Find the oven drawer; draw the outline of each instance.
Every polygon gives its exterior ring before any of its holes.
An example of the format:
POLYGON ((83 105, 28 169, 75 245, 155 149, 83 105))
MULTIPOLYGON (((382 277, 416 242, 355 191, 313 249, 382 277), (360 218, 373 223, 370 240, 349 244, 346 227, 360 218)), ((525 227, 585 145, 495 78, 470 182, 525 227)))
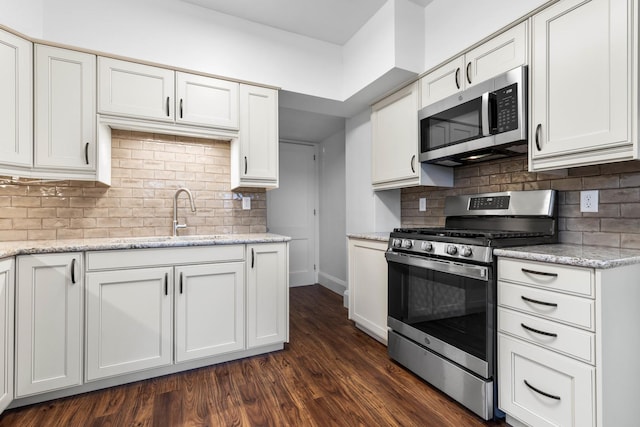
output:
POLYGON ((531 314, 593 331, 595 327, 595 305, 592 299, 578 297, 526 286, 498 281, 498 305, 511 308, 531 314))
POLYGON ((527 425, 537 426, 578 426, 582 427, 595 425, 595 368, 586 364, 529 343, 498 333, 499 368, 499 408, 527 425))
POLYGON ((503 308, 498 308, 498 330, 515 336, 531 342, 565 354, 591 364, 595 364, 595 334, 569 326, 503 308))
POLYGON ((595 275, 593 269, 531 261, 500 258, 498 262, 497 274, 499 280, 510 281, 549 289, 561 292, 590 297, 594 298, 594 287, 595 275))

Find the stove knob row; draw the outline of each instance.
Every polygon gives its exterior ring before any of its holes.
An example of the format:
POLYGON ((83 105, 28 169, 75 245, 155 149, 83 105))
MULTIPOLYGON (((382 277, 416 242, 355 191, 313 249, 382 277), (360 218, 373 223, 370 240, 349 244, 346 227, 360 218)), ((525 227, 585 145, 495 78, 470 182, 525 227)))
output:
POLYGON ((446 246, 446 252, 447 254, 452 256, 458 254, 463 257, 469 257, 473 254, 471 247, 467 246, 462 246, 459 248, 456 246, 451 244, 446 246))

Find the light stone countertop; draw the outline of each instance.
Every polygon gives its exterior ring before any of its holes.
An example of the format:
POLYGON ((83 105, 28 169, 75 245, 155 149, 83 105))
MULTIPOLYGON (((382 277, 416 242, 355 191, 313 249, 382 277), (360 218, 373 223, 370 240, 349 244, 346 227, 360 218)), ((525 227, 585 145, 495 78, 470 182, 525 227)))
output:
POLYGON ((494 255, 534 261, 562 264, 581 267, 585 267, 605 269, 627 265, 640 263, 640 250, 626 249, 597 246, 578 245, 568 244, 549 244, 545 245, 537 245, 521 247, 503 248, 495 248, 494 255))
POLYGON ((0 242, 0 258, 19 255, 106 250, 127 249, 159 248, 220 245, 284 242, 291 241, 290 237, 267 233, 247 234, 198 235, 173 237, 169 236, 162 236, 119 238, 106 238, 62 240, 20 241, 0 242))
POLYGON ((387 242, 390 236, 390 232, 370 232, 366 233, 347 233, 347 237, 351 238, 355 238, 368 240, 383 241, 387 242))

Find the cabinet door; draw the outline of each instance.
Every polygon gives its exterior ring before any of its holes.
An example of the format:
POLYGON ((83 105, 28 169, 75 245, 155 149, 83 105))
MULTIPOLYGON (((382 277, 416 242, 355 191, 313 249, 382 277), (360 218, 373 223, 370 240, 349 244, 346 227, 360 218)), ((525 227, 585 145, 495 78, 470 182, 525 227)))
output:
POLYGON ((81 253, 63 253, 61 254, 27 255, 17 257, 16 322, 16 398, 82 384, 82 331, 83 259, 81 253))
POLYGON ((175 267, 175 334, 176 362, 180 362, 244 349, 245 312, 244 307, 244 263, 224 263, 217 264, 175 267))
POLYGON ((629 14, 633 9, 631 0, 564 0, 553 5, 532 17, 532 56, 531 89, 530 158, 532 166, 536 170, 557 168, 609 161, 630 155, 632 142, 630 121, 632 92, 631 79, 633 63, 630 50, 633 45, 631 38, 633 33, 629 14), (601 149, 601 154, 579 154, 601 149), (552 160, 554 156, 561 156, 560 160, 552 160))
POLYGON ((421 109, 433 103, 456 93, 464 87, 464 82, 465 58, 461 56, 440 67, 421 78, 420 82, 421 88, 421 109))
POLYGON ((35 45, 35 152, 34 167, 41 168, 86 171, 96 171, 96 132, 95 99, 96 59, 94 55, 43 45, 35 45))
POLYGON ((232 175, 232 187, 251 186, 274 188, 278 186, 278 112, 277 91, 272 89, 251 86, 242 84, 240 88, 240 112, 239 151, 234 157, 233 162, 238 162, 237 167, 238 178, 235 182, 232 175))
POLYGON ((466 86, 470 87, 476 84, 494 77, 527 63, 527 22, 525 21, 518 25, 493 38, 480 46, 468 52, 465 56, 465 70, 464 75, 466 86))
POLYGON ((418 84, 414 83, 397 92, 374 105, 372 109, 371 121, 372 125, 372 185, 394 182, 401 186, 417 181, 419 177, 420 164, 418 158, 418 121, 417 117, 418 105, 418 84))
POLYGON ((14 394, 14 297, 14 272, 13 267, 14 263, 13 258, 0 260, 0 414, 12 402, 14 394))
POLYGON ((98 112, 102 114, 109 114, 130 117, 144 118, 170 122, 174 122, 174 71, 167 69, 102 57, 98 57, 98 112))
POLYGON ((499 333, 498 338, 499 403, 500 409, 528 425, 537 426, 595 426, 595 368, 588 365, 539 347, 499 333))
POLYGON ((32 51, 32 43, 5 31, 0 30, 0 159, 1 167, 10 166, 16 166, 31 167, 33 161, 32 157, 33 137, 33 108, 32 88, 33 84, 32 51))
POLYGON ((247 347, 251 348, 271 344, 282 343, 288 339, 288 253, 286 243, 277 243, 273 244, 259 244, 247 246, 247 347))
POLYGON ((176 122, 193 125, 198 125, 219 128, 238 129, 239 121, 239 83, 179 72, 176 72, 176 122))
POLYGON ((360 326, 375 337, 385 342, 387 341, 387 314, 388 310, 387 303, 387 264, 384 255, 388 245, 384 242, 380 242, 357 239, 349 239, 348 254, 349 296, 349 318, 355 321, 360 326))
POLYGON ((86 377, 88 381, 172 364, 172 312, 173 268, 169 267, 150 268, 87 273, 86 300, 86 377))

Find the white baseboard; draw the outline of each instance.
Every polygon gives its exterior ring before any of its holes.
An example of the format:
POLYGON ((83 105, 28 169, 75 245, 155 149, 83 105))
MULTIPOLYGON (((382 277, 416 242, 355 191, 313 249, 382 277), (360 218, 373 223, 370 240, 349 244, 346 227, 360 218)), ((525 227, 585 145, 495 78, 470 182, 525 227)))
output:
MULTIPOLYGON (((347 289, 347 281, 339 279, 331 275, 319 271, 318 276, 318 283, 330 290, 342 296, 343 296, 343 302, 345 297, 345 292, 347 289)), ((346 303, 345 307, 349 306, 346 303)))

